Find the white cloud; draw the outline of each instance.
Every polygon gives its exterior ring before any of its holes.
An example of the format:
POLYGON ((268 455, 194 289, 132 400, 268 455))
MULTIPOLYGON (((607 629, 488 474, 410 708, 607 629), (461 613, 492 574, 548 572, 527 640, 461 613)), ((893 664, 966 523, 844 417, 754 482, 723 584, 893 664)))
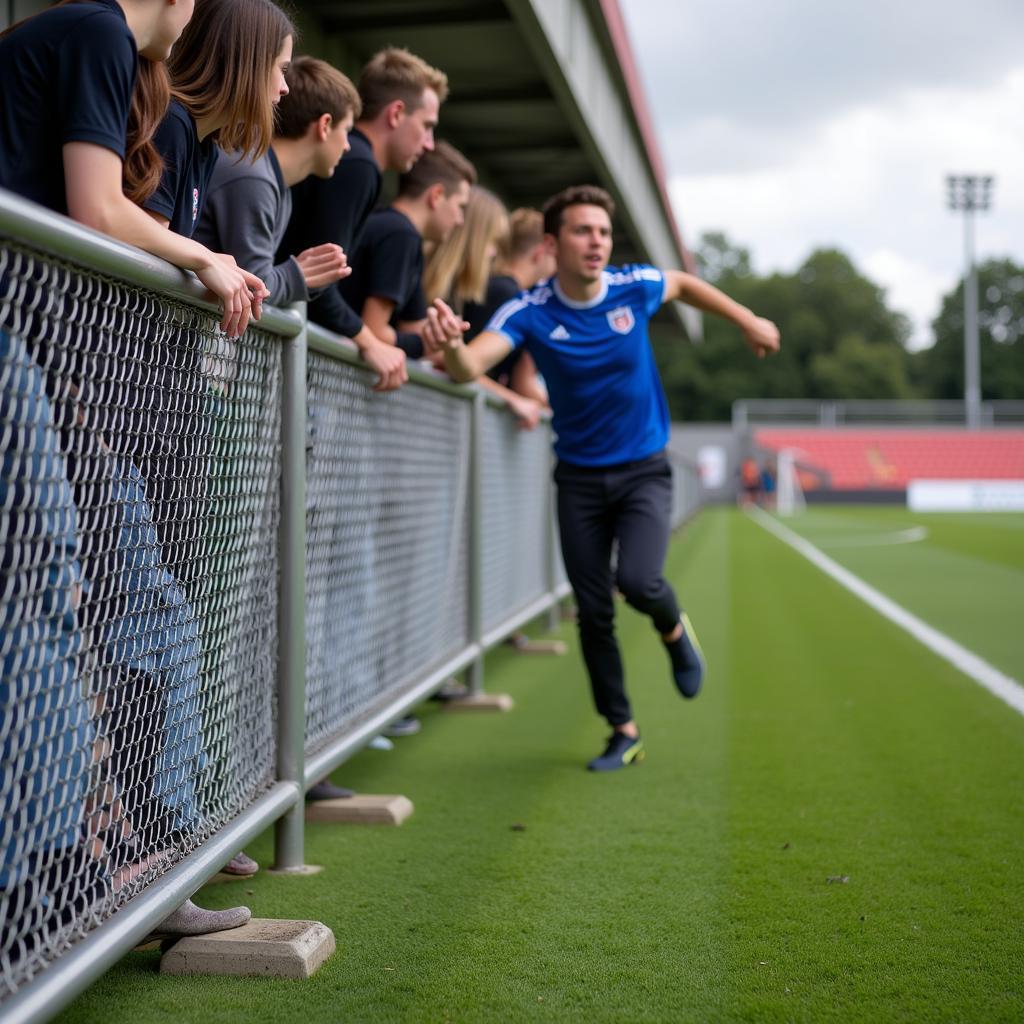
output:
MULTIPOLYGON (((825 121, 765 167, 736 165, 714 174, 687 174, 685 164, 676 163, 669 189, 688 243, 694 244, 702 230, 720 229, 751 250, 760 272, 793 269, 814 247, 837 247, 848 253, 863 271, 888 290, 891 304, 913 317, 917 346, 930 340, 929 321, 937 314, 942 292, 953 287, 963 269, 962 221, 945 207, 946 173, 986 172, 995 174, 994 210, 977 222, 978 257, 1009 256, 1024 264, 1024 137, 1019 128, 1020 111, 1024 108, 1024 70, 1009 72, 996 84, 970 90, 948 87, 907 90, 887 102, 847 110, 825 121)), ((717 134, 720 141, 737 129, 724 119, 700 125, 686 145, 705 145, 717 134)))
POLYGON ((914 332, 909 341, 909 347, 914 350, 930 345, 933 341, 928 325, 939 311, 935 305, 936 296, 955 288, 956 278, 934 271, 922 263, 889 249, 882 248, 869 253, 861 262, 861 269, 870 278, 886 288, 888 305, 909 315, 914 325, 914 332))
POLYGON ((947 87, 986 88, 1022 63, 1020 42, 1024 35, 1024 5, 1018 0, 975 0, 967 11, 962 0, 869 0, 856 4, 822 3, 818 0, 682 0, 622 0, 655 116, 666 136, 666 154, 673 169, 704 173, 778 162, 787 149, 816 133, 824 123, 859 106, 879 106, 910 89, 947 87))

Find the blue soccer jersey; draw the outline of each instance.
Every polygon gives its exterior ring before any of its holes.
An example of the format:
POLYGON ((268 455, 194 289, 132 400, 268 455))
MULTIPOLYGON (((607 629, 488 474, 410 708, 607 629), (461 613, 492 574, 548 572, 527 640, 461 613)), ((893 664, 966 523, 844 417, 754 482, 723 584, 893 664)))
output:
POLYGON ((652 353, 647 330, 648 321, 664 300, 665 280, 662 272, 650 266, 634 265, 604 270, 599 294, 588 302, 573 301, 564 295, 553 278, 501 306, 486 329, 506 337, 514 347, 526 346, 547 383, 552 405, 556 455, 565 462, 585 466, 610 466, 645 458, 665 448, 670 433, 667 405, 652 353))

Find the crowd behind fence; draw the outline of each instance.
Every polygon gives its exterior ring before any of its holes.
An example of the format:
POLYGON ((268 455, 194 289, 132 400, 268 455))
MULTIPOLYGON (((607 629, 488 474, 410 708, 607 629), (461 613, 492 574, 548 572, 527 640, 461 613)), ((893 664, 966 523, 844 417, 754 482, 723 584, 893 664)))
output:
MULTIPOLYGON (((276 868, 299 869, 303 861, 302 792, 453 673, 465 669, 479 690, 485 650, 568 595, 554 528, 549 423, 527 433, 480 391, 414 368, 410 386, 380 395, 352 348, 306 323, 301 312, 270 311, 239 340, 224 337, 199 285, 165 264, 4 194, 0 196, 0 424, 4 437, 0 516, 3 550, 0 701, 0 1014, 12 1020, 45 1019, 108 967, 259 832, 277 820, 276 868)), ((692 512, 701 498, 692 468, 677 468, 675 522, 692 512)))

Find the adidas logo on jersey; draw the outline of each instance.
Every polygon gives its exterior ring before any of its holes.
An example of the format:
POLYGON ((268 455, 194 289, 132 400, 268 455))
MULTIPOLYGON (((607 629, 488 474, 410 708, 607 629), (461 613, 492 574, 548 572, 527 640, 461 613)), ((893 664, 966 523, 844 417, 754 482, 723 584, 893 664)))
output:
POLYGON ((558 325, 549 333, 549 339, 554 340, 568 340, 570 337, 569 332, 562 325, 558 325))

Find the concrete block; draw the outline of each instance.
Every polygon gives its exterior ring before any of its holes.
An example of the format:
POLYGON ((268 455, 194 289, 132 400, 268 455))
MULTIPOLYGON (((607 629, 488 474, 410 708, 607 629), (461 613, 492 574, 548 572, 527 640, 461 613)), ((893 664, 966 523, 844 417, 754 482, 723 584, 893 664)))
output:
POLYGON ((399 825, 413 813, 413 803, 402 795, 384 795, 358 794, 349 798, 310 802, 306 804, 306 822, 333 822, 338 823, 399 825))
POLYGON ((533 640, 525 638, 516 640, 511 644, 517 652, 523 654, 536 654, 561 656, 567 654, 567 646, 565 642, 560 640, 533 640))
POLYGON ((335 941, 332 931, 320 922, 261 919, 254 918, 241 928, 181 939, 162 956, 160 969, 162 973, 182 975, 193 974, 304 979, 310 977, 335 951, 335 941))
POLYGON ((297 867, 283 869, 279 869, 272 865, 264 870, 266 874, 293 877, 303 877, 315 875, 320 873, 324 870, 323 866, 307 864, 304 864, 297 867))
POLYGON ((507 694, 482 693, 446 701, 443 706, 446 711, 491 711, 506 712, 511 711, 514 706, 514 702, 511 696, 507 694))

